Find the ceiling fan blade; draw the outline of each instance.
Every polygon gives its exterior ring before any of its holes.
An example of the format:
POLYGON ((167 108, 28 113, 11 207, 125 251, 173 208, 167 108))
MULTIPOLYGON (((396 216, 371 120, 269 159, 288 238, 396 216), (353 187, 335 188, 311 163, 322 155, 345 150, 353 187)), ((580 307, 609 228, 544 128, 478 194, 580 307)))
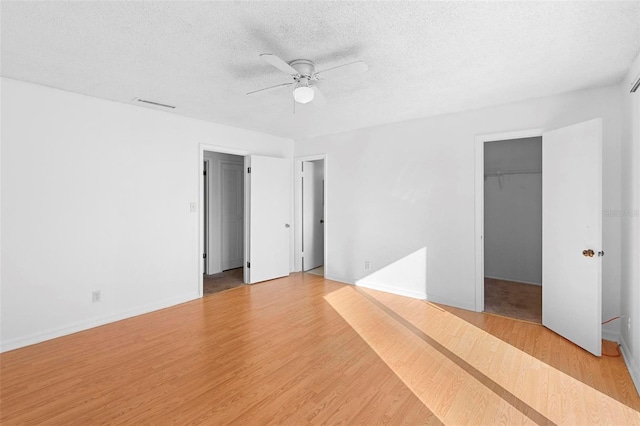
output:
POLYGON ((275 89, 282 87, 289 86, 293 84, 293 82, 289 82, 291 83, 285 83, 269 87, 252 91, 247 93, 247 95, 253 94, 259 92, 267 91, 275 89))
POLYGON ((316 106, 324 106, 326 103, 326 99, 319 88, 319 87, 315 86, 311 86, 314 91, 314 95, 313 102, 316 106))
POLYGON ((260 55, 261 58, 276 68, 288 74, 293 76, 298 75, 297 71, 287 63, 281 59, 277 56, 272 54, 265 54, 260 55))
POLYGON ((333 78, 351 74, 355 74, 364 72, 368 70, 368 65, 362 61, 357 61, 352 63, 338 66, 321 71, 315 74, 321 79, 333 78))

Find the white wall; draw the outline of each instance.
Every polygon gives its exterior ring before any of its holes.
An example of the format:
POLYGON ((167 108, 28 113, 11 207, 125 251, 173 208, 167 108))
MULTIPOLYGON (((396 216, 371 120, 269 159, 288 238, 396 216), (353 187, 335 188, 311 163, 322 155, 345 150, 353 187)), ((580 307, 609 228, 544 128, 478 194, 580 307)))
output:
MULTIPOLYGON (((326 277, 350 283, 365 279, 377 271, 426 248, 426 293, 430 300, 470 309, 475 308, 475 239, 474 234, 475 136, 537 128, 552 129, 599 117, 603 118, 603 169, 604 206, 618 206, 620 201, 620 103, 618 86, 611 86, 501 106, 417 120, 310 139, 296 141, 295 156, 326 153, 328 157, 327 209, 329 259, 325 267, 326 277), (371 271, 364 270, 365 259, 371 261, 371 271)), ((603 260, 603 316, 608 318, 620 313, 620 228, 618 220, 604 220, 604 245, 607 255, 603 260)), ((411 289, 390 277, 382 284, 401 294, 411 289)), ((419 286, 422 272, 416 270, 408 281, 419 286)))
POLYGON ((619 208, 605 211, 605 216, 609 216, 611 221, 620 221, 622 229, 621 286, 622 313, 623 317, 620 323, 623 353, 626 361, 639 393, 640 393, 640 90, 634 94, 629 93, 631 85, 640 75, 640 53, 620 87, 620 91, 623 108, 622 162, 621 166, 622 172, 621 186, 622 196, 619 208), (629 318, 631 319, 631 330, 627 329, 629 318))
POLYGON ((542 150, 541 137, 516 140, 497 141, 484 143, 484 159, 485 171, 484 190, 484 270, 486 277, 525 283, 541 285, 542 281, 542 173, 511 174, 507 172, 540 171, 542 167, 542 150), (498 172, 508 174, 494 175, 498 172))
POLYGON ((263 155, 292 158, 293 140, 286 139, 219 125, 145 108, 102 100, 2 78, 2 157, 1 290, 2 294, 0 339, 2 350, 7 350, 198 297, 200 252, 198 213, 190 213, 190 203, 199 201, 200 163, 200 144, 232 147, 263 155), (91 292, 98 289, 102 291, 102 303, 91 304, 91 292))

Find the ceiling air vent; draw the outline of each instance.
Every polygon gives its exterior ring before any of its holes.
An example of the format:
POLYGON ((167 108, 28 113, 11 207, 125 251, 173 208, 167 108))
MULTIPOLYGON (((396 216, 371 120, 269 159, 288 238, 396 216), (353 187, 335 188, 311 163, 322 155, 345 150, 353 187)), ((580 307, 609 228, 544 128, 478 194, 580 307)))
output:
POLYGON ((635 82, 632 86, 630 93, 635 93, 638 89, 640 86, 640 77, 639 75, 635 82))
POLYGON ((170 105, 164 104, 148 100, 142 99, 136 97, 136 98, 132 99, 135 101, 144 103, 156 106, 158 106, 166 108, 174 109, 177 107, 170 105))

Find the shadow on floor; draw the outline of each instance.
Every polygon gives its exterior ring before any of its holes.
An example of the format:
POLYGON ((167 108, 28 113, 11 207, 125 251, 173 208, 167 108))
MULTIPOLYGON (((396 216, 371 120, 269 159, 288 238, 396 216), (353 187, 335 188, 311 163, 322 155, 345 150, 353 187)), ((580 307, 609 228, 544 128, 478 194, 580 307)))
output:
POLYGON ((324 277, 324 265, 322 265, 314 269, 308 270, 310 271, 304 271, 307 273, 324 277))
POLYGON ((542 324, 542 286, 489 278, 485 278, 485 312, 506 316, 512 318, 533 322, 538 324, 542 324))
POLYGON ((237 268, 221 272, 223 273, 211 275, 204 275, 203 280, 203 294, 206 296, 244 285, 243 278, 243 268, 237 268))

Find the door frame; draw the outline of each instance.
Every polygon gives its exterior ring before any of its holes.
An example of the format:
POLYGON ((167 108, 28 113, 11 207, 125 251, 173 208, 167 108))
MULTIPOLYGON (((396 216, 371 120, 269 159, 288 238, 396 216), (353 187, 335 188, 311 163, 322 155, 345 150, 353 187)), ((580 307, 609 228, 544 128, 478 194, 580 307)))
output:
POLYGON ((542 137, 545 129, 539 128, 525 130, 479 135, 475 136, 475 308, 476 312, 483 312, 485 307, 484 304, 484 151, 485 143, 489 142, 514 139, 521 139, 535 137, 542 137))
POLYGON ((207 174, 210 173, 211 167, 210 160, 203 157, 203 173, 199 175, 203 182, 202 197, 203 218, 202 225, 203 225, 202 232, 203 243, 202 248, 203 259, 202 263, 203 269, 203 275, 209 272, 210 253, 209 252, 209 232, 211 224, 209 214, 209 187, 207 174))
MULTIPOLYGON (((199 206, 198 211, 199 218, 198 223, 198 249, 197 254, 198 267, 197 288, 199 297, 203 297, 203 282, 204 266, 203 255, 205 248, 204 228, 205 220, 205 206, 204 181, 203 177, 204 169, 204 152, 207 151, 225 154, 231 154, 245 157, 252 154, 248 151, 235 149, 227 147, 207 144, 199 144, 199 151, 198 180, 199 206)), ((243 260, 245 264, 247 263, 243 260)))
POLYGON ((303 234, 302 223, 302 211, 303 207, 302 202, 302 196, 303 190, 301 182, 302 174, 301 168, 303 162, 308 161, 323 160, 324 192, 323 196, 324 204, 324 228, 323 232, 324 246, 324 262, 325 278, 328 268, 329 260, 327 246, 328 248, 328 227, 330 223, 328 219, 328 158, 327 154, 317 154, 313 155, 294 157, 294 253, 295 257, 294 262, 294 271, 302 271, 302 238, 303 234))

